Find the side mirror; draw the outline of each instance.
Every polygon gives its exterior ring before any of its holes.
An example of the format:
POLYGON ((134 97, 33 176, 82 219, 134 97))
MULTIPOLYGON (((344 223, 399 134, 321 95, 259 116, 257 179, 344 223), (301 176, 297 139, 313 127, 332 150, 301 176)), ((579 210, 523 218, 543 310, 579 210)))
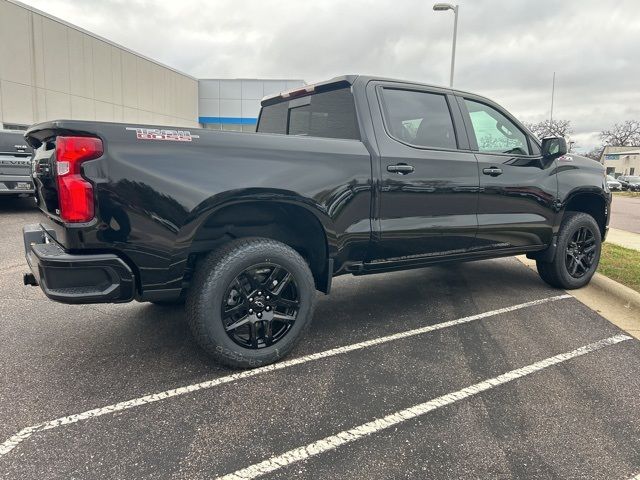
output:
POLYGON ((546 159, 552 160, 562 156, 568 152, 566 139, 562 137, 547 137, 542 140, 542 144, 541 148, 542 152, 542 156, 546 159))

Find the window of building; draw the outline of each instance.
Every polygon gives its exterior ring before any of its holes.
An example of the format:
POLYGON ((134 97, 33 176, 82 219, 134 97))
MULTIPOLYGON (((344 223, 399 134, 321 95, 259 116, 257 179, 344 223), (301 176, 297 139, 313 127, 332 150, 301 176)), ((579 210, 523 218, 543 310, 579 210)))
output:
POLYGON ((479 151, 491 153, 503 153, 525 155, 530 154, 526 135, 510 120, 497 110, 485 104, 466 99, 465 100, 466 105, 469 112, 479 151))
POLYGON ((452 119, 445 95, 424 92, 384 88, 383 93, 383 99, 385 122, 391 136, 399 140, 416 146, 455 149, 457 145, 452 119))

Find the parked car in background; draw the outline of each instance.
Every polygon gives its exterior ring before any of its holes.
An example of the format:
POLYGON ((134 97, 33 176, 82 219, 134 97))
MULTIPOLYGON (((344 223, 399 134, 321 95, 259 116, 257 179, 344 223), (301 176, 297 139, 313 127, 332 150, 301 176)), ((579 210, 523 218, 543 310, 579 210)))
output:
POLYGON ((616 180, 613 176, 609 175, 607 175, 607 184, 609 188, 609 190, 614 191, 620 191, 622 190, 622 186, 620 182, 616 180))
POLYGON ((33 153, 32 147, 28 146, 23 136, 24 132, 9 130, 0 130, 0 195, 23 196, 34 194, 34 186, 31 176, 31 157, 33 153))
POLYGON ((629 185, 626 181, 624 176, 620 176, 616 179, 621 185, 621 187, 622 191, 626 191, 629 190, 629 185))
POLYGON ((640 176, 632 176, 628 175, 626 176, 622 176, 617 179, 620 184, 623 190, 634 191, 640 191, 640 176))

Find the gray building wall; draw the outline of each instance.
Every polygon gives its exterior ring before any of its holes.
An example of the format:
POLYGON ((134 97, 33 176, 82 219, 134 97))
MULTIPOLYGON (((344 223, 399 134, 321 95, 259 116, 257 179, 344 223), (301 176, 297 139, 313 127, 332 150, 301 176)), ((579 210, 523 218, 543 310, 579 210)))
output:
POLYGON ((0 123, 6 127, 25 125, 52 119, 79 119, 196 127, 198 123, 198 83, 196 79, 133 52, 56 18, 13 0, 0 0, 0 123))
POLYGON ((260 109, 260 100, 265 96, 277 93, 305 85, 303 80, 234 79, 233 79, 201 79, 199 83, 199 121, 204 128, 240 131, 254 131, 260 109))

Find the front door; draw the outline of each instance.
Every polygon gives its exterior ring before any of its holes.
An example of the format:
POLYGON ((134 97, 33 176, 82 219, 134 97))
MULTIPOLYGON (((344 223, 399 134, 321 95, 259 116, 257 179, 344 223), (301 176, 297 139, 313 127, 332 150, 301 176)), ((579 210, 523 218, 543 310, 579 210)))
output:
POLYGON ((376 259, 406 259, 466 252, 474 241, 477 228, 478 171, 476 158, 469 148, 459 108, 454 97, 445 91, 397 84, 382 84, 375 87, 374 125, 380 158, 380 183, 376 218, 378 230, 372 257, 376 259))
POLYGON ((474 247, 478 249, 496 249, 540 246, 549 244, 552 240, 554 219, 556 214, 554 209, 557 196, 556 162, 544 162, 537 142, 524 132, 507 113, 483 99, 463 98, 460 103, 471 133, 469 134, 472 148, 476 148, 480 175, 480 190, 478 208, 478 233, 474 247))

